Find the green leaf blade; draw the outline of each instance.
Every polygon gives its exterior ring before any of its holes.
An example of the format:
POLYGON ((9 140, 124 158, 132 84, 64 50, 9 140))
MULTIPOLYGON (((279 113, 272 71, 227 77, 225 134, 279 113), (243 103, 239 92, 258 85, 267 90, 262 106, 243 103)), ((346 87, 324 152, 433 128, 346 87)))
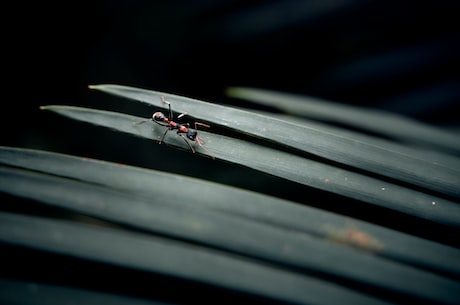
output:
POLYGON ((435 149, 442 150, 456 155, 460 155, 460 140, 459 135, 443 130, 402 117, 398 115, 383 111, 355 107, 332 102, 317 98, 307 97, 267 90, 244 87, 231 87, 226 90, 228 96, 279 109, 294 116, 300 116, 323 121, 333 122, 348 126, 373 133, 426 147, 432 150, 435 149))
MULTIPOLYGON (((27 172, 13 168, 2 169, 0 176, 2 191, 13 192, 19 196, 30 196, 34 199, 55 204, 106 220, 138 227, 145 231, 192 241, 243 255, 297 268, 314 269, 365 283, 431 299, 445 301, 441 290, 419 289, 424 286, 442 288, 446 292, 455 290, 453 282, 428 273, 398 264, 388 263, 386 259, 379 259, 365 252, 360 254, 354 251, 331 244, 328 239, 324 240, 308 237, 280 227, 250 221, 246 218, 234 217, 235 213, 211 213, 205 209, 196 209, 195 205, 202 201, 202 194, 185 192, 195 186, 196 182, 189 179, 180 178, 185 191, 176 195, 187 195, 189 207, 183 204, 185 198, 178 198, 162 185, 160 180, 151 181, 152 193, 157 201, 149 203, 145 199, 154 197, 147 194, 140 195, 128 184, 122 188, 118 185, 81 181, 86 175, 85 167, 97 169, 106 175, 121 176, 128 170, 133 176, 147 171, 103 162, 65 157, 62 160, 62 165, 50 170, 44 164, 42 168, 35 168, 37 162, 30 162, 32 169, 43 171, 47 170, 53 174, 49 176, 35 172, 27 172), (77 170, 57 170, 73 160, 80 164, 77 170), (407 277, 413 277, 418 280, 406 281, 407 277), (60 177, 71 175, 75 180, 60 177), (369 272, 369 270, 381 270, 378 272, 369 272), (363 266, 356 270, 355 265, 363 266), (287 252, 285 244, 291 249, 287 252), (382 272, 386 275, 381 279, 382 272)), ((20 225, 23 235, 22 240, 27 244, 42 248, 48 246, 57 251, 67 251, 90 259, 92 253, 71 250, 87 238, 77 238, 74 246, 66 244, 59 248, 50 241, 29 233, 20 225), (24 235, 31 239, 24 241, 24 235)), ((231 188, 217 188, 214 192, 227 195, 221 197, 225 204, 244 202, 250 202, 262 196, 254 193, 237 191, 231 188), (240 193, 249 197, 244 201, 229 193, 240 193)), ((313 213, 324 222, 328 217, 333 224, 338 217, 303 207, 299 207, 296 213, 303 215, 298 223, 304 222, 307 215, 313 213)), ((8 220, 1 222, 4 227, 4 237, 17 243, 18 235, 8 225, 8 220)), ((119 261, 116 255, 102 258, 132 267, 139 263, 138 259, 125 261, 126 257, 119 261)), ((449 254, 449 248, 425 242, 424 249, 434 247, 437 257, 440 253, 449 254)), ((6 154, 7 158, 1 158, 3 163, 25 167, 28 162, 19 164, 6 154)), ((292 208, 287 202, 272 199, 274 205, 277 201, 279 211, 292 208)), ((388 238, 389 244, 376 251, 393 251, 387 248, 394 238, 388 238)), ((124 246, 131 244, 127 240, 117 238, 118 242, 124 246)), ((161 174, 158 178, 174 178, 174 175, 161 174)), ((229 284, 224 281, 223 286, 236 287, 233 281, 229 284)), ((281 213, 271 210, 273 217, 278 218, 281 213)), ((137 185, 137 179, 129 180, 129 184, 137 185)), ((204 187, 205 182, 201 182, 202 186, 197 189, 211 189, 204 187)), ((270 199, 266 197, 260 200, 261 204, 270 199)), ((262 206, 258 206, 259 214, 265 215, 261 210, 262 206)), ((148 271, 155 267, 143 265, 148 271)), ((177 275, 177 270, 166 271, 177 275)), ((363 224, 356 224, 365 228, 370 227, 363 224)), ((293 220, 286 217, 286 224, 293 220)), ((51 236, 44 231, 44 238, 51 236)), ((414 242, 412 238, 405 236, 409 241, 414 242)), ((195 274, 191 278, 201 279, 195 274)), ((151 259, 148 251, 144 254, 151 259)), ((89 249, 95 248, 92 242, 89 249)), ((299 282, 302 278, 296 275, 299 282)), ((97 259, 101 259, 98 251, 97 259)), ((237 204, 237 209, 243 206, 237 204)), ((21 150, 15 152, 21 154, 21 150)))
POLYGON ((161 96, 165 96, 171 103, 176 111, 190 113, 201 120, 233 129, 247 135, 277 143, 282 146, 291 147, 294 151, 298 150, 353 167, 378 175, 422 187, 432 191, 443 193, 460 199, 460 181, 458 169, 440 165, 443 163, 435 160, 425 160, 406 154, 404 149, 400 151, 383 147, 376 146, 320 130, 240 110, 164 93, 118 85, 95 85, 90 88, 156 106, 161 108, 161 96))
MULTIPOLYGON (((319 162, 250 142, 206 132, 200 132, 206 142, 207 148, 216 158, 242 165, 273 175, 312 187, 328 191, 383 207, 392 209, 418 217, 457 228, 460 228, 460 208, 458 204, 447 199, 433 195, 427 194, 388 182, 319 162)), ((164 133, 164 127, 154 124, 132 125, 141 119, 118 113, 82 108, 62 106, 47 106, 47 109, 72 118, 93 124, 119 130, 136 136, 152 139, 152 133, 158 135, 164 133)), ((179 136, 166 137, 165 143, 183 149, 188 150, 187 146, 179 136)), ((207 155, 207 152, 196 149, 198 153, 207 155)))

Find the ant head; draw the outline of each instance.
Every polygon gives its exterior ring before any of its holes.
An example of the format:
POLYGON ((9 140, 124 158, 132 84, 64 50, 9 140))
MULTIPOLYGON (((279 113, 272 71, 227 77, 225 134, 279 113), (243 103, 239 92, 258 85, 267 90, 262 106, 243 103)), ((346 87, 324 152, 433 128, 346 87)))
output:
POLYGON ((164 114, 161 112, 155 112, 152 116, 152 120, 157 121, 164 121, 165 117, 166 118, 164 114))

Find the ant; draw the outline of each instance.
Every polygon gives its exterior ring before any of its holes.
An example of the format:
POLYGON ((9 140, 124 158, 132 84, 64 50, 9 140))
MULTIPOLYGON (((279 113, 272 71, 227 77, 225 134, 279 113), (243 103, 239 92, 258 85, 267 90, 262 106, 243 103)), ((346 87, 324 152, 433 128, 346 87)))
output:
MULTIPOLYGON (((169 107, 169 118, 163 112, 157 112, 153 113, 151 120, 161 126, 168 127, 165 131, 159 142, 160 145, 163 141, 168 131, 173 130, 177 130, 177 134, 183 139, 190 149, 192 153, 196 152, 188 140, 192 141, 196 143, 201 147, 206 150, 213 160, 215 158, 204 145, 205 143, 198 135, 197 128, 199 125, 210 129, 210 125, 198 122, 194 122, 194 129, 190 128, 190 123, 180 124, 173 121, 173 116, 170 103, 166 101, 164 96, 162 96, 161 100, 163 104, 167 104, 169 107)), ((186 112, 179 115, 176 119, 180 119, 189 113, 186 112)), ((144 120, 134 124, 137 125, 148 121, 150 120, 144 120)))

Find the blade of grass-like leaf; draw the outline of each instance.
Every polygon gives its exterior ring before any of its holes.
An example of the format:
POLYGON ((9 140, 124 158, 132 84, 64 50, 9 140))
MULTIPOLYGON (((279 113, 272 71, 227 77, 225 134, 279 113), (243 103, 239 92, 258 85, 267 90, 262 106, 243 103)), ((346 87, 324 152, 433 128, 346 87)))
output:
POLYGON ((354 304, 383 304, 384 302, 360 294, 330 283, 275 268, 236 256, 224 255, 220 252, 161 238, 111 229, 91 227, 54 220, 46 220, 34 217, 16 215, 5 213, 0 213, 0 240, 4 243, 23 246, 46 251, 50 251, 61 254, 142 271, 167 275, 235 290, 297 304, 329 304, 343 302, 354 304))
POLYGON ((319 120, 333 122, 342 124, 387 137, 426 146, 432 150, 443 150, 460 156, 460 137, 456 134, 427 125, 398 115, 383 111, 360 108, 328 101, 317 98, 307 97, 291 94, 261 89, 241 87, 232 87, 227 89, 227 95, 234 98, 238 98, 266 106, 270 106, 281 110, 292 115, 306 117, 319 120))
POLYGON ((167 303, 152 301, 154 300, 144 300, 111 294, 98 292, 93 291, 39 283, 35 282, 27 282, 7 280, 0 279, 0 304, 19 304, 50 305, 63 305, 61 304, 72 305, 82 304, 89 305, 98 305, 102 304, 107 305, 173 305, 167 303))
MULTIPOLYGON (((242 165, 302 184, 328 191, 387 208, 396 210, 414 216, 455 227, 460 228, 460 207, 457 203, 432 195, 427 194, 374 178, 294 155, 289 153, 237 139, 205 132, 200 132, 208 148, 217 158, 242 165)), ((150 139, 155 135, 161 135, 164 131, 164 127, 153 124, 133 125, 133 122, 138 122, 140 118, 133 116, 105 111, 66 106, 47 106, 42 108, 71 118, 114 129, 142 137, 150 139)), ((165 143, 184 149, 188 149, 180 137, 174 135, 166 138, 165 143)))
MULTIPOLYGON (((103 187, 57 177, 15 169, 0 168, 0 178, 2 191, 42 201, 104 219, 159 233, 164 236, 169 236, 225 250, 283 266, 287 266, 299 271, 308 271, 312 270, 340 277, 353 282, 358 282, 362 285, 368 285, 406 295, 443 302, 443 296, 451 291, 460 291, 460 283, 456 288, 454 282, 416 269, 397 264, 327 242, 297 234, 292 234, 292 231, 276 228, 227 215, 211 213, 189 207, 181 208, 174 204, 178 198, 171 198, 167 189, 157 190, 155 198, 165 205, 150 203, 134 194, 118 192, 109 187, 103 187)), ((188 202, 192 203, 201 197, 189 197, 188 202)))
MULTIPOLYGON (((49 179, 58 181, 49 183, 50 190, 43 190, 42 182, 38 193, 28 194, 36 200, 44 201, 70 209, 77 209, 82 213, 140 228, 166 234, 174 234, 170 226, 164 223, 165 215, 157 215, 164 205, 178 211, 192 207, 195 212, 199 210, 221 212, 228 216, 242 217, 252 223, 258 224, 289 231, 288 237, 280 237, 286 244, 292 237, 291 232, 299 232, 328 240, 351 244, 360 248, 391 259, 456 277, 460 277, 459 251, 455 249, 373 225, 306 206, 300 206, 287 201, 191 178, 116 164, 46 152, 14 148, 0 147, 0 163, 17 168, 20 167, 52 175, 51 178, 45 175, 42 181, 49 179), (99 204, 94 207, 76 204, 76 200, 86 202, 84 198, 74 199, 71 193, 77 190, 59 186, 63 182, 56 177, 64 177, 91 183, 87 188, 94 190, 106 185, 110 190, 102 189, 104 193, 98 200, 99 204), (139 209, 120 201, 118 209, 111 207, 121 199, 116 192, 122 192, 121 197, 134 196, 139 199, 128 199, 132 203, 155 198, 155 206, 159 206, 155 213, 153 204, 140 203, 139 209), (353 234, 366 237, 366 241, 358 244, 345 238, 353 234), (170 185, 181 185, 181 192, 172 194, 168 191, 170 185), (62 194, 63 198, 55 198, 55 187, 62 194), (99 205, 103 201, 111 204, 99 205), (147 206, 151 211, 145 210, 147 206), (442 260, 436 259, 441 256, 442 260)), ((180 214, 170 214, 169 222, 179 219, 179 230, 174 233, 184 239, 184 232, 194 233, 194 223, 201 223, 200 227, 214 233, 218 240, 209 240, 205 243, 216 245, 223 242, 218 248, 234 247, 226 249, 236 252, 249 246, 241 244, 246 233, 237 231, 248 227, 244 223, 239 225, 219 216, 205 216, 203 220, 191 221, 194 215, 182 221, 180 214), (229 234, 236 238, 232 243, 227 232, 228 227, 233 227, 229 234), (225 232, 221 233, 216 225, 222 226, 225 232), (217 217, 216 223, 209 221, 217 217)), ((9 179, 2 185, 6 192, 14 192, 18 196, 26 196, 32 189, 30 185, 21 185, 9 179)), ((204 243, 204 235, 187 236, 197 242, 204 243)), ((81 188, 81 182, 64 180, 65 183, 81 188)), ((26 177, 32 178, 37 174, 31 173, 17 181, 24 182, 26 177)), ((290 258, 283 256, 279 260, 288 265, 290 258)), ((332 268, 336 260, 341 264, 342 260, 330 259, 332 268)), ((279 236, 278 232, 271 232, 266 235, 279 236)), ((88 189, 78 193, 89 194, 88 189)))
POLYGON ((421 149, 418 147, 404 146, 391 140, 365 134, 361 132, 351 130, 308 119, 286 114, 277 114, 270 112, 259 110, 252 110, 252 112, 258 113, 272 118, 291 122, 311 128, 334 134, 338 136, 352 139, 356 141, 378 147, 385 147, 390 150, 399 152, 413 157, 414 158, 422 160, 437 160, 436 162, 441 166, 453 168, 453 170, 460 169, 460 158, 444 153, 438 151, 421 149))
POLYGON ((117 85, 95 85, 90 88, 131 99, 159 107, 162 107, 161 96, 165 96, 171 103, 177 112, 189 112, 195 117, 205 121, 227 127, 249 135, 277 143, 281 146, 286 146, 336 162, 342 163, 372 173, 419 186, 431 190, 460 198, 460 181, 458 169, 441 165, 435 160, 421 160, 402 152, 367 144, 341 136, 289 122, 283 121, 237 109, 208 103, 192 99, 159 92, 117 85))

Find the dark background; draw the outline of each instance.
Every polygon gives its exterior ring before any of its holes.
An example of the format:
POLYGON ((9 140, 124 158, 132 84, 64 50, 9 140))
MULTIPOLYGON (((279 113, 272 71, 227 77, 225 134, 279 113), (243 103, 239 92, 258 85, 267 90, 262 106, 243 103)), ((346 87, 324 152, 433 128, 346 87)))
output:
POLYGON ((3 82, 4 88, 2 117, 3 145, 51 149, 72 152, 91 140, 84 130, 73 132, 64 126, 69 120, 56 120, 38 110, 38 106, 49 104, 81 105, 135 113, 148 117, 152 109, 132 109, 117 98, 87 90, 89 84, 114 83, 168 92, 215 102, 242 105, 242 101, 226 99, 224 92, 227 86, 250 86, 315 96, 339 102, 394 111, 428 123, 452 129, 459 128, 460 80, 460 41, 457 1, 354 1, 350 0, 268 1, 209 0, 189 1, 138 1, 18 2, 3 9, 3 82), (67 148, 57 145, 55 141, 66 142, 67 148), (46 138, 61 132, 55 139, 46 138))

